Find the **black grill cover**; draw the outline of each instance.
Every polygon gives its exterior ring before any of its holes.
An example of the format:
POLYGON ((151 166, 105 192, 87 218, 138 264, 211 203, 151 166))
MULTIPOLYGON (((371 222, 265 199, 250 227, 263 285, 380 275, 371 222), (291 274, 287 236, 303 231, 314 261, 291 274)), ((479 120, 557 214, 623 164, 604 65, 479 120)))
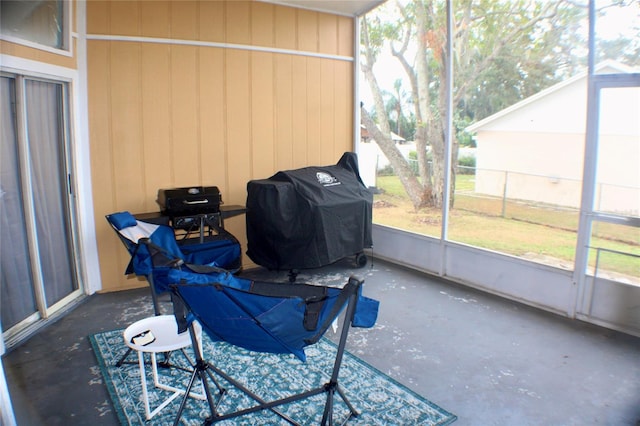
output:
POLYGON ((330 264, 342 258, 359 253, 372 246, 372 194, 363 183, 359 175, 356 153, 345 153, 336 166, 312 167, 280 172, 268 179, 250 181, 247 186, 247 211, 246 215, 248 246, 247 254, 255 263, 270 269, 280 270, 318 267, 330 264))

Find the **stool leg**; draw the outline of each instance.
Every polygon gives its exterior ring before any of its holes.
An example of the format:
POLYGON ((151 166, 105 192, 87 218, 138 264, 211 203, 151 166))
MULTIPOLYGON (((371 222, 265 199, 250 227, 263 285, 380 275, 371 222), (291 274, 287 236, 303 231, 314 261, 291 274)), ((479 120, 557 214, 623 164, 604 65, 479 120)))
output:
POLYGON ((156 354, 157 353, 153 352, 149 355, 151 356, 152 371, 152 375, 155 388, 156 387, 161 387, 160 385, 157 368, 157 363, 156 354))
POLYGON ((144 360, 144 353, 140 351, 138 352, 139 368, 141 378, 141 382, 142 392, 145 408, 145 413, 147 421, 151 418, 151 411, 150 411, 146 379, 146 372, 144 360))

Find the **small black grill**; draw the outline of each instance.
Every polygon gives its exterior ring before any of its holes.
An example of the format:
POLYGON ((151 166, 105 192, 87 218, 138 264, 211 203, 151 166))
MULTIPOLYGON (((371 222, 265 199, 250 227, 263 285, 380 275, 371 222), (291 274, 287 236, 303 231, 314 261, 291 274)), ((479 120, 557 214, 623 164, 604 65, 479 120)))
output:
POLYGON ((169 189, 160 189, 158 192, 158 197, 157 201, 161 208, 162 214, 171 218, 208 214, 215 214, 220 212, 220 205, 222 201, 220 192, 217 186, 201 187, 189 187, 169 189))

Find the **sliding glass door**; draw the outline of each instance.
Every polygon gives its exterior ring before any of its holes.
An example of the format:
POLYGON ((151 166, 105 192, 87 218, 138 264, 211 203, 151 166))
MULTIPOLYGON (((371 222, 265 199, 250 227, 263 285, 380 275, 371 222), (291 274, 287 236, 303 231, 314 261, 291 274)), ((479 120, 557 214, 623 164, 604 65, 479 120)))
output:
POLYGON ((80 294, 74 259, 72 216, 70 206, 70 177, 67 152, 68 131, 67 88, 65 83, 34 79, 13 75, 3 75, 0 79, 0 103, 1 155, 0 176, 0 242, 1 275, 0 298, 1 321, 5 338, 10 338, 30 325, 44 318, 80 294))
POLYGON ((5 329, 11 328, 21 321, 37 312, 33 282, 30 267, 30 257, 26 237, 26 228, 24 211, 21 196, 21 181, 19 171, 19 158, 17 142, 17 129, 15 123, 15 80, 2 77, 0 88, 1 103, 0 114, 1 144, 0 163, 0 237, 1 280, 0 297, 1 321, 5 329))

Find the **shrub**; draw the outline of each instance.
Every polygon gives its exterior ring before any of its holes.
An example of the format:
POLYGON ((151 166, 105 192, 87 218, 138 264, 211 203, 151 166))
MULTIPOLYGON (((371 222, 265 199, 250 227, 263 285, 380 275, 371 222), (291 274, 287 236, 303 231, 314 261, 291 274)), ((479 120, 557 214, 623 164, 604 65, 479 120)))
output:
POLYGON ((461 166, 467 168, 475 168, 476 166, 476 160, 474 156, 464 156, 458 158, 458 166, 461 166))

